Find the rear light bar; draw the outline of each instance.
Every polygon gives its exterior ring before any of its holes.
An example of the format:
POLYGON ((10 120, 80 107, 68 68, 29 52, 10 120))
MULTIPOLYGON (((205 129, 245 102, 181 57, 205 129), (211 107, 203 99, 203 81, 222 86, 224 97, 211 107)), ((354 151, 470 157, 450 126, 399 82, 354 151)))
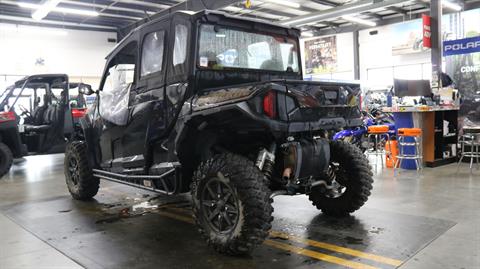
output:
POLYGON ((264 112, 268 117, 273 119, 274 118, 276 117, 276 94, 274 91, 270 91, 264 96, 263 103, 263 108, 264 112))
POLYGON ((16 119, 15 113, 12 111, 8 111, 10 112, 0 112, 0 122, 2 122, 15 121, 16 119))
POLYGON ((81 108, 79 109, 72 109, 72 116, 74 119, 78 119, 84 117, 87 111, 87 109, 85 108, 81 108))

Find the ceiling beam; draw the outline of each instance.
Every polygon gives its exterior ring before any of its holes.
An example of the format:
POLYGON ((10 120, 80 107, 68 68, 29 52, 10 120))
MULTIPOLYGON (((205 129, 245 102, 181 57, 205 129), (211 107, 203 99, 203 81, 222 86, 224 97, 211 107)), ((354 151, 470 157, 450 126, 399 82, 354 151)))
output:
POLYGON ((132 24, 125 28, 119 29, 119 35, 124 36, 137 27, 153 19, 160 18, 164 16, 180 10, 184 10, 199 11, 205 9, 214 10, 223 8, 241 1, 237 0, 201 0, 203 1, 195 0, 187 0, 169 8, 163 10, 153 15, 149 18, 141 20, 132 24))
POLYGON ((43 26, 65 26, 75 28, 73 27, 78 27, 83 29, 94 30, 108 30, 112 32, 116 32, 117 27, 111 26, 106 26, 91 24, 80 23, 70 22, 65 22, 50 20, 45 20, 37 21, 31 18, 22 17, 9 15, 4 15, 0 14, 0 22, 16 23, 28 25, 43 26))
MULTIPOLYGON (((405 17, 401 15, 397 15, 396 17, 387 16, 381 21, 377 21, 377 27, 382 26, 403 22, 418 19, 420 19, 424 13, 430 14, 424 8, 409 12, 409 16, 405 17)), ((314 31, 314 36, 320 36, 336 34, 343 33, 347 33, 355 31, 368 29, 372 27, 360 25, 349 25, 337 27, 333 29, 329 28, 324 28, 320 30, 314 31)), ((475 2, 466 2, 464 11, 480 8, 480 0, 475 2)), ((443 14, 448 14, 455 13, 455 11, 445 10, 444 9, 443 14)))
POLYGON ((391 6, 392 7, 388 7, 385 9, 392 11, 397 12, 395 13, 403 14, 404 16, 408 15, 408 11, 405 10, 399 7, 391 6))
POLYGON ((322 11, 312 13, 307 15, 296 17, 280 22, 285 25, 295 26, 312 22, 319 21, 334 19, 343 16, 352 14, 365 12, 373 9, 384 8, 404 3, 411 0, 386 0, 382 1, 362 0, 354 3, 340 6, 322 11))
POLYGON ((162 10, 163 9, 169 8, 172 6, 168 5, 148 2, 136 0, 116 0, 116 2, 120 3, 129 4, 133 4, 141 6, 151 7, 162 10))
POLYGON ((367 11, 367 12, 360 13, 363 15, 366 15, 374 18, 378 20, 382 20, 383 18, 383 16, 376 13, 371 12, 367 11))
POLYGON ((312 2, 323 5, 332 7, 336 7, 340 5, 340 4, 337 3, 332 1, 326 0, 311 0, 312 2))

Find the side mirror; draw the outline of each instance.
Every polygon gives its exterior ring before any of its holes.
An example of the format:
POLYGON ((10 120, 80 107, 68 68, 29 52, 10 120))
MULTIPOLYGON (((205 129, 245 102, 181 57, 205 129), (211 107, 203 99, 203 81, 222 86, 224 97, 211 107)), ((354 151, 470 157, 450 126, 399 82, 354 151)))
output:
POLYGON ((87 84, 83 84, 83 83, 78 86, 79 88, 79 92, 86 95, 91 95, 95 93, 96 92, 92 89, 91 85, 87 84))

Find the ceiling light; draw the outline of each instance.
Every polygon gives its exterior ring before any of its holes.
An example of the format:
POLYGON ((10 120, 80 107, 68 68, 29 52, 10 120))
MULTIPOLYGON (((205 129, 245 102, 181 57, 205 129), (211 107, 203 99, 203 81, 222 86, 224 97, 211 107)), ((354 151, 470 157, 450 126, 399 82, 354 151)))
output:
POLYGON ((264 1, 268 2, 281 5, 290 7, 294 8, 298 8, 297 9, 301 7, 301 5, 297 3, 292 2, 285 0, 266 0, 264 1))
POLYGON ((65 8, 59 7, 55 7, 57 8, 53 9, 53 12, 58 12, 65 13, 82 15, 89 16, 99 16, 99 13, 95 11, 78 9, 65 8))
POLYGON ((302 37, 312 37, 314 36, 313 32, 309 31, 302 31, 301 34, 302 37))
POLYGON ((40 20, 46 17, 50 11, 58 5, 61 1, 62 0, 47 0, 41 5, 40 5, 38 9, 32 13, 32 18, 36 20, 40 20))
MULTIPOLYGON (((54 7, 48 12, 66 13, 70 14, 74 14, 88 16, 99 16, 99 13, 94 11, 81 9, 77 9, 58 7, 54 7)), ((40 15, 36 15, 38 11, 40 11, 42 7, 42 5, 27 3, 21 2, 17 5, 24 8, 33 9, 38 10, 33 13, 32 18, 39 20, 43 19, 46 15, 42 17, 40 15)))
POLYGON ((370 21, 371 20, 366 20, 351 16, 342 16, 342 19, 352 22, 369 26, 373 26, 372 27, 377 25, 376 22, 370 21))
MULTIPOLYGON (((301 16, 291 19, 287 19, 280 23, 283 25, 292 25, 297 26, 303 22, 320 21, 326 16, 329 16, 333 13, 327 9, 327 10, 319 12, 318 14, 301 16)), ((362 2, 360 3, 350 4, 343 6, 341 6, 341 12, 339 9, 337 12, 332 12, 334 13, 342 12, 344 13, 353 9, 356 9, 371 5, 373 3, 369 2, 362 2)), ((354 13, 355 12, 351 12, 350 14, 354 13)))
POLYGON ((442 3, 443 7, 456 11, 458 11, 462 10, 462 8, 459 4, 444 0, 442 0, 442 3))

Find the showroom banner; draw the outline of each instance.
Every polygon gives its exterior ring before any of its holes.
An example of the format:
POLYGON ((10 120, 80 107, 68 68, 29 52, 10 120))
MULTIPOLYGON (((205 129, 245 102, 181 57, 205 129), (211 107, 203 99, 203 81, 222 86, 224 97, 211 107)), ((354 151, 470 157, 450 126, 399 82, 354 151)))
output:
POLYGON ((423 14, 422 13, 423 29, 423 47, 426 48, 431 48, 431 17, 427 15, 423 14))
POLYGON ((417 53, 425 51, 423 44, 424 41, 422 29, 422 20, 414 20, 408 22, 396 24, 391 26, 392 34, 392 54, 393 56, 417 53))
POLYGON ((472 53, 476 52, 480 52, 480 36, 476 36, 478 37, 473 37, 456 40, 452 40, 443 42, 443 50, 444 56, 456 55, 472 53))
POLYGON ((445 63, 445 70, 452 78, 461 94, 462 99, 459 116, 460 116, 459 122, 461 125, 472 124, 480 124, 480 25, 477 20, 480 16, 480 8, 459 13, 455 13, 447 15, 442 19, 444 27, 448 31, 452 33, 452 35, 456 40, 445 41, 443 45, 444 49, 445 63))
POLYGON ((328 37, 325 37, 313 39, 305 41, 305 49, 304 53, 305 57, 305 74, 316 74, 327 73, 331 72, 336 71, 337 67, 337 51, 336 36, 332 36, 328 37))

